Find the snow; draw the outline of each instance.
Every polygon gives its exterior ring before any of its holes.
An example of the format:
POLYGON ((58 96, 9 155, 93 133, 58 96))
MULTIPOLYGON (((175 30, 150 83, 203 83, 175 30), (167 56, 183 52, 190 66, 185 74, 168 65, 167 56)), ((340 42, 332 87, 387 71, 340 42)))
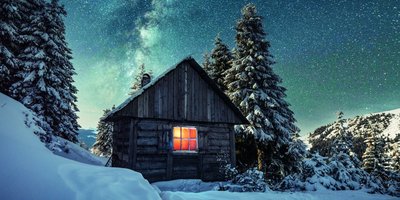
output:
POLYGON ((268 200, 274 200, 278 199, 283 200, 315 200, 319 199, 340 200, 350 199, 353 200, 394 200, 398 198, 385 195, 369 194, 363 191, 336 191, 324 190, 326 191, 312 192, 280 192, 270 191, 263 193, 254 192, 252 193, 238 193, 222 191, 211 191, 198 193, 178 192, 169 192, 171 191, 162 192, 161 197, 165 200, 182 200, 186 199, 197 200, 205 200, 203 199, 212 200, 248 200, 250 199, 255 200, 259 199, 268 200))
POLYGON ((105 166, 106 162, 107 162, 108 158, 100 157, 94 155, 88 151, 76 144, 59 137, 52 138, 54 142, 50 148, 52 148, 54 154, 73 160, 84 163, 94 165, 105 166), (67 153, 60 148, 59 147, 62 146, 67 146, 62 148, 68 148, 68 153, 67 153))
POLYGON ((184 180, 180 180, 166 181, 153 183, 153 186, 155 186, 161 190, 161 197, 165 200, 183 200, 187 199, 196 200, 245 200, 254 199, 273 200, 277 199, 284 200, 316 200, 320 199, 323 200, 327 199, 332 200, 342 200, 346 199, 359 200, 393 200, 398 198, 386 195, 376 194, 370 194, 362 190, 354 191, 355 190, 334 191, 321 188, 317 191, 301 192, 281 192, 268 190, 265 192, 238 192, 216 191, 219 184, 225 184, 222 182, 204 182, 196 179, 184 180))
MULTIPOLYGON (((115 168, 110 168, 85 164, 58 156, 52 153, 39 139, 33 132, 43 132, 43 130, 35 125, 34 119, 36 118, 32 112, 19 103, 0 93, 0 158, 1 162, 0 175, 0 189, 1 199, 56 199, 58 200, 69 199, 161 199, 155 189, 143 178, 141 174, 127 169, 115 168)), ((77 146, 73 146, 69 143, 72 154, 78 160, 82 160, 86 156, 76 152, 80 148, 77 146)))
POLYGON ((225 184, 222 182, 204 182, 196 179, 184 180, 180 180, 166 181, 153 183, 153 186, 155 186, 161 190, 161 197, 165 200, 182 200, 186 199, 197 200, 243 200, 254 199, 273 200, 277 199, 284 200, 315 200, 319 199, 340 200, 348 199, 357 200, 393 200, 398 198, 392 196, 377 194, 369 194, 362 190, 354 191, 355 190, 334 191, 321 188, 317 191, 301 192, 281 192, 269 190, 265 192, 238 192, 216 191, 219 184, 225 184))
POLYGON ((162 191, 168 191, 193 192, 201 192, 213 190, 218 190, 220 183, 218 182, 204 182, 198 179, 177 179, 179 180, 165 181, 157 182, 153 183, 153 187, 154 185, 162 191))
POLYGON ((395 113, 391 113, 396 115, 390 120, 390 123, 389 126, 380 134, 388 137, 391 139, 394 139, 399 133, 400 135, 400 109, 394 110, 399 112, 395 113))
POLYGON ((394 139, 399 133, 400 135, 400 108, 396 109, 387 111, 374 113, 366 115, 364 116, 370 116, 380 114, 391 114, 395 116, 390 120, 390 122, 389 126, 385 129, 384 128, 383 132, 380 134, 389 137, 390 139, 394 139))

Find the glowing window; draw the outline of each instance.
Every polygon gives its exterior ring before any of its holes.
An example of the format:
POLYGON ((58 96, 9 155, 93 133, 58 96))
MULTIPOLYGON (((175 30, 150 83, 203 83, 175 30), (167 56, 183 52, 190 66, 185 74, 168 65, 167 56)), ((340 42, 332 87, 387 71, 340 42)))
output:
POLYGON ((173 130, 173 150, 176 151, 196 151, 197 149, 197 132, 196 128, 192 127, 174 127, 173 130))

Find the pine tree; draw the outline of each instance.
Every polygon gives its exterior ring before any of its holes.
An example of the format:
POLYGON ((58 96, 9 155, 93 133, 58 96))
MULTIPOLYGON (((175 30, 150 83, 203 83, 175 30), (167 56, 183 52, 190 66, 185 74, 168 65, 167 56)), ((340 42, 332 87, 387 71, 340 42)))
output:
POLYGON ((242 18, 237 22, 236 31, 236 43, 235 56, 232 67, 226 71, 226 84, 228 88, 227 93, 233 102, 239 107, 251 124, 237 127, 241 134, 250 134, 255 136, 258 153, 258 165, 259 169, 265 172, 268 178, 274 179, 278 179, 289 173, 289 167, 284 165, 290 157, 286 154, 292 139, 292 135, 300 130, 294 125, 295 121, 293 113, 289 108, 289 104, 285 100, 285 88, 279 85, 282 81, 280 77, 274 73, 271 67, 275 62, 272 60, 272 56, 269 51, 270 43, 264 39, 266 35, 263 29, 261 16, 257 15, 255 5, 249 4, 242 9, 242 18))
POLYGON ((211 63, 210 58, 210 54, 207 52, 203 54, 203 62, 202 64, 204 69, 208 74, 209 72, 210 70, 211 72, 210 65, 210 61, 211 63))
POLYGON ((111 156, 112 150, 112 132, 113 124, 109 122, 105 122, 101 119, 104 117, 116 107, 113 106, 112 110, 108 109, 104 110, 104 112, 103 116, 98 123, 97 128, 97 133, 96 142, 94 143, 92 151, 95 155, 108 157, 111 156))
POLYGON ((383 152, 381 156, 382 164, 383 167, 385 172, 391 172, 393 168, 392 167, 391 163, 390 150, 391 142, 390 144, 389 138, 385 138, 381 137, 381 139, 383 147, 383 152))
POLYGON ((50 126, 42 128, 53 135, 62 137, 73 142, 78 142, 76 135, 79 127, 76 114, 77 108, 75 104, 77 89, 72 85, 73 81, 74 69, 69 60, 71 59, 71 51, 67 47, 65 39, 65 28, 62 17, 66 15, 64 8, 55 0, 48 3, 38 0, 26 1, 25 8, 25 22, 21 27, 21 33, 19 38, 22 42, 22 51, 18 56, 21 63, 21 69, 16 75, 21 79, 12 85, 12 96, 21 102, 27 107, 34 111, 39 117, 50 126))
POLYGON ((65 35, 65 26, 63 18, 67 14, 63 6, 60 5, 58 0, 51 0, 51 3, 47 6, 48 21, 49 47, 55 49, 49 52, 49 56, 52 60, 52 68, 56 68, 58 73, 57 75, 61 81, 57 84, 57 89, 60 95, 60 101, 59 108, 61 115, 58 119, 58 127, 55 129, 59 131, 59 135, 73 142, 77 142, 77 131, 79 128, 76 112, 79 111, 76 105, 77 99, 76 94, 78 90, 73 84, 74 82, 73 77, 76 73, 74 67, 70 61, 72 58, 72 51, 67 46, 65 35))
POLYGON ((400 139, 394 146, 394 154, 392 158, 391 165, 393 171, 396 172, 400 173, 400 139))
POLYGON ((306 146, 304 142, 300 139, 300 135, 298 133, 294 133, 292 136, 292 140, 290 142, 289 147, 287 153, 288 159, 286 159, 286 163, 283 165, 287 166, 291 173, 301 172, 303 160, 305 157, 307 153, 306 146))
POLYGON ((150 70, 147 72, 146 72, 144 63, 143 65, 142 63, 137 70, 135 75, 133 83, 131 87, 131 91, 132 90, 130 94, 131 95, 133 94, 142 87, 142 81, 143 75, 147 73, 148 74, 151 76, 152 76, 152 71, 150 70))
POLYGON ((0 66, 0 92, 5 94, 9 96, 11 94, 10 89, 13 82, 16 78, 14 75, 18 69, 18 62, 17 57, 19 46, 18 38, 19 36, 19 29, 21 21, 21 17, 20 13, 21 3, 18 1, 9 0, 5 0, 0 3, 0 66))
POLYGON ((214 80, 222 91, 226 91, 225 78, 224 72, 225 73, 230 67, 231 69, 231 65, 233 58, 233 57, 227 45, 223 43, 219 35, 220 34, 218 34, 215 39, 214 45, 215 45, 214 49, 212 50, 210 56, 211 60, 205 59, 206 64, 205 65, 205 69, 208 74, 210 78, 214 80))
POLYGON ((333 147, 331 154, 336 154, 340 152, 347 153, 345 154, 349 154, 351 153, 353 148, 352 139, 352 134, 348 131, 347 126, 347 120, 343 119, 343 112, 340 111, 338 114, 338 119, 334 126, 333 134, 337 137, 335 139, 333 142, 332 149, 333 147))
POLYGON ((384 148, 383 139, 378 137, 377 134, 378 134, 378 130, 374 129, 374 130, 370 135, 365 141, 367 147, 362 157, 363 159, 363 164, 362 166, 364 170, 370 173, 374 173, 379 174, 383 173, 386 171, 383 163, 385 159, 383 155, 384 155, 384 148))
POLYGON ((352 150, 354 149, 353 144, 353 137, 352 133, 348 130, 348 122, 347 120, 343 118, 344 114, 341 110, 339 113, 338 111, 338 119, 334 124, 332 133, 336 136, 332 143, 330 152, 330 156, 334 157, 341 153, 343 154, 347 154, 355 166, 358 167, 362 164, 361 163, 357 156, 357 154, 352 150))

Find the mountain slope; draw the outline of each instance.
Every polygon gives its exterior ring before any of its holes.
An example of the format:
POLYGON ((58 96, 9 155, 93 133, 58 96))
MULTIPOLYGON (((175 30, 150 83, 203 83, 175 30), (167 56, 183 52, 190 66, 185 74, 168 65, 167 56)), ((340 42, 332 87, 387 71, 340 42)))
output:
POLYGON ((78 132, 78 136, 79 140, 85 144, 89 149, 92 148, 92 147, 96 140, 96 134, 97 136, 96 130, 90 129, 79 129, 78 132))
MULTIPOLYGON (((377 137, 383 137, 385 140, 389 150, 393 149, 396 141, 400 140, 400 109, 393 110, 377 113, 370 114, 362 116, 357 116, 346 121, 345 125, 352 134, 353 136, 354 151, 360 159, 365 150, 366 147, 364 143, 365 139, 373 132, 377 133, 377 137)), ((336 122, 317 128, 314 132, 310 133, 308 140, 311 146, 311 151, 317 151, 324 156, 329 151, 330 145, 334 141, 336 137, 334 129, 336 122)))
MULTIPOLYGON (((101 167, 92 165, 85 164, 61 157, 54 154, 42 143, 34 133, 43 133, 43 130, 36 125, 37 119, 33 113, 21 104, 6 96, 0 93, 0 158, 1 162, 0 175, 0 193, 1 199, 70 199, 160 199, 159 195, 141 174, 127 169, 101 167)), ((78 145, 72 150, 77 150, 78 145)))

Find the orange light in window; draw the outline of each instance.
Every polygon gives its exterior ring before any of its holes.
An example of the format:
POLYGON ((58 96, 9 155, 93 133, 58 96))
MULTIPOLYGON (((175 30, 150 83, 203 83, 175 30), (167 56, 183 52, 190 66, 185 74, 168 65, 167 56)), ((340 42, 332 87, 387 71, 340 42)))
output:
POLYGON ((186 139, 182 139, 181 143, 182 143, 181 151, 182 150, 189 150, 189 141, 186 139))
POLYGON ((181 138, 181 128, 179 127, 174 127, 173 130, 173 137, 176 138, 181 138))
POLYGON ((182 128, 182 139, 186 139, 189 138, 189 128, 183 127, 182 128))
POLYGON ((173 150, 180 150, 181 148, 181 139, 173 139, 173 150))
POLYGON ((173 130, 173 150, 176 151, 196 151, 197 149, 197 132, 196 128, 192 127, 174 127, 173 130))
POLYGON ((189 142, 190 150, 196 150, 197 148, 197 144, 196 140, 190 140, 189 142))
POLYGON ((192 139, 196 139, 197 137, 197 132, 195 128, 190 128, 190 138, 192 139))

